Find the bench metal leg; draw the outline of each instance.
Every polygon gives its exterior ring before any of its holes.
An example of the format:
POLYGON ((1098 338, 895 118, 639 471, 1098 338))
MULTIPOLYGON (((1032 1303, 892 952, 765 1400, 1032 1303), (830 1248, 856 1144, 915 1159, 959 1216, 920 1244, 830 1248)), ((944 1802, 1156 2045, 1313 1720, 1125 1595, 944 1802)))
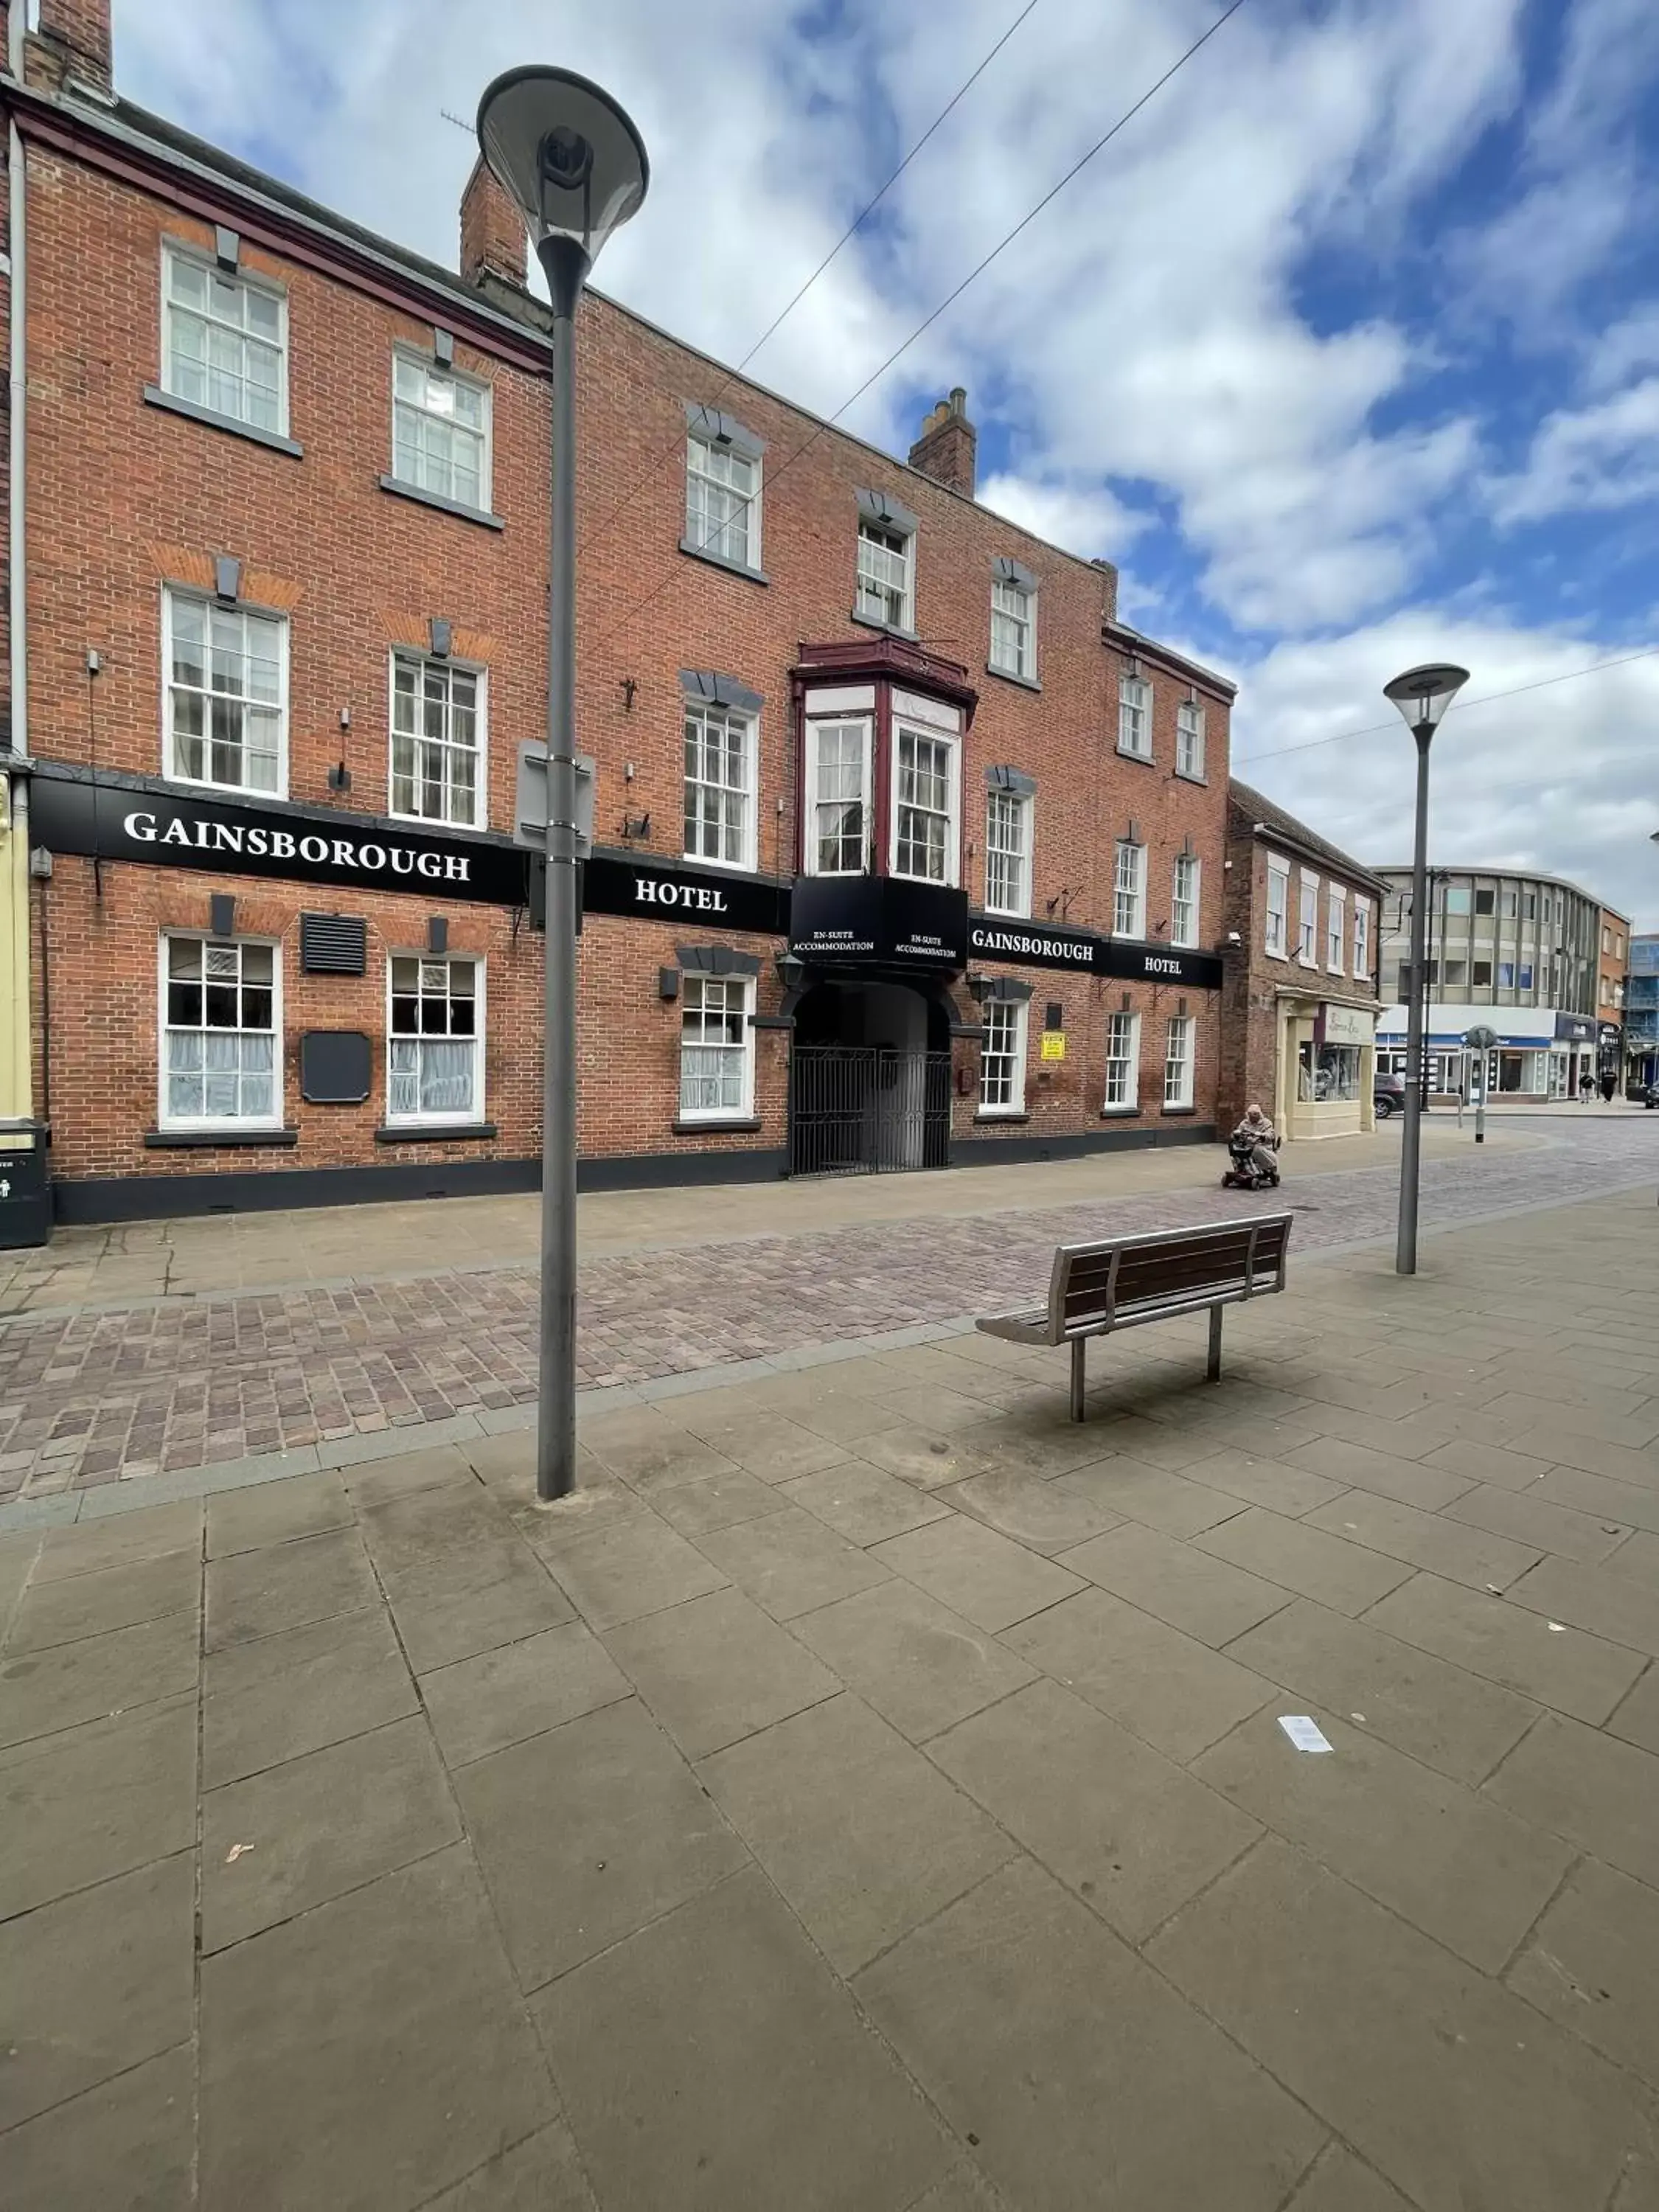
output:
POLYGON ((1085 1420, 1085 1340, 1080 1336, 1073 1340, 1071 1348, 1070 1415, 1074 1423, 1085 1420))
POLYGON ((1218 1304, 1210 1308, 1206 1379, 1211 1382, 1219 1382, 1221 1371, 1221 1353, 1224 1308, 1218 1304))

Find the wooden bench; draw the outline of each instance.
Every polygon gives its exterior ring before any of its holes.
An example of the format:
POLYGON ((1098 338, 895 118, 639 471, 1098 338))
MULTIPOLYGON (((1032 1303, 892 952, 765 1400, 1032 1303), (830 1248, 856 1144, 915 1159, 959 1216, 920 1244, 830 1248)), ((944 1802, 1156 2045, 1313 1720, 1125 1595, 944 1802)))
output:
POLYGON ((1210 1315, 1207 1380, 1219 1380, 1223 1309, 1228 1304, 1285 1289, 1286 1256, 1292 1216, 1285 1212, 1172 1231, 1155 1231, 1055 1249, 1048 1304, 1035 1310, 978 1320, 977 1330, 1024 1344, 1072 1346, 1070 1411, 1073 1421, 1085 1419, 1085 1344, 1089 1338, 1206 1310, 1210 1315))

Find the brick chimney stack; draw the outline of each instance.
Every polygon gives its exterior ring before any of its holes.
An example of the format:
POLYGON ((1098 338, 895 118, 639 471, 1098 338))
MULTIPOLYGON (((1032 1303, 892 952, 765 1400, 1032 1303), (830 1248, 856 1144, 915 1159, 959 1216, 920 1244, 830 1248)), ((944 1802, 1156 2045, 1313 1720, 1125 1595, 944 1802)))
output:
POLYGON ((480 155, 469 178, 460 203, 460 270, 465 280, 477 284, 486 274, 522 289, 526 284, 528 239, 524 217, 480 155))
POLYGON ((46 59, 48 74, 106 94, 112 89, 111 0, 40 0, 36 35, 46 59))
POLYGON ((909 465, 946 487, 969 498, 975 496, 976 431, 965 415, 966 389, 957 386, 926 416, 921 435, 909 452, 909 465))

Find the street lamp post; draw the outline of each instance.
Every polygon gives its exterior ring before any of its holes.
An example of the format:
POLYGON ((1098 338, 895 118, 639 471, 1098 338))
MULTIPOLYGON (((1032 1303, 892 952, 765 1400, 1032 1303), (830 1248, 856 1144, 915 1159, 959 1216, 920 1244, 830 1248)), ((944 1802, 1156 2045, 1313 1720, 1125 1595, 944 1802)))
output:
POLYGON ((507 71, 486 88, 477 111, 477 131, 484 161, 525 217, 548 283, 553 313, 550 568, 550 571, 542 1225, 538 1413, 536 1458, 537 1496, 544 1501, 570 1494, 575 1479, 576 1159, 576 937, 579 912, 577 769, 574 737, 574 630, 575 313, 588 270, 607 238, 637 211, 647 189, 648 161, 639 134, 624 112, 599 87, 569 71, 533 65, 507 71))
POLYGON ((1420 1136, 1424 1068, 1425 995, 1423 983, 1426 951, 1428 785, 1429 750, 1434 732, 1455 694, 1468 679, 1468 671, 1451 665, 1426 665, 1406 672, 1384 686, 1384 694, 1399 709, 1415 738, 1418 751, 1410 957, 1413 986, 1408 1009, 1407 1066, 1396 1251, 1396 1273, 1408 1276, 1416 1273, 1420 1136))

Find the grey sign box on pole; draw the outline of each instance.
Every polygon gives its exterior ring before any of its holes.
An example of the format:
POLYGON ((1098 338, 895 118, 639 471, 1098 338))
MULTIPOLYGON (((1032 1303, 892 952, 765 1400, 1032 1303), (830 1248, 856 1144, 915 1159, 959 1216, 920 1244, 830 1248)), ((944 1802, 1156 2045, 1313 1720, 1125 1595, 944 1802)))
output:
MULTIPOLYGON (((545 744, 525 743, 519 746, 513 836, 514 843, 538 853, 545 853, 548 819, 548 749, 545 744)), ((595 762, 592 757, 578 757, 576 762, 575 858, 586 860, 591 853, 595 806, 595 762)))

